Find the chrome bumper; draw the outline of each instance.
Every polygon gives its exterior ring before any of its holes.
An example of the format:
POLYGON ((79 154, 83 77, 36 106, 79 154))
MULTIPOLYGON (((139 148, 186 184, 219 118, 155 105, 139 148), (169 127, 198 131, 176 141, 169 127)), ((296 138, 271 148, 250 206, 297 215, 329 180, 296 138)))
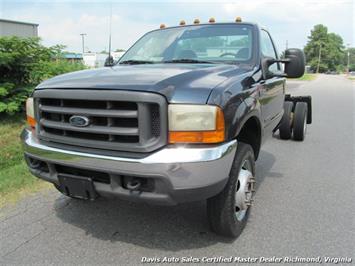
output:
POLYGON ((226 184, 236 151, 237 143, 235 140, 218 145, 210 145, 187 147, 175 145, 171 145, 146 157, 137 159, 99 155, 66 150, 51 147, 41 144, 32 132, 26 129, 21 134, 25 155, 35 159, 43 161, 49 165, 49 173, 30 168, 30 171, 35 175, 54 184, 58 184, 58 175, 55 165, 60 165, 102 172, 110 175, 111 180, 110 184, 106 184, 94 182, 95 188, 100 195, 105 196, 115 196, 130 200, 151 202, 161 204, 175 204, 181 202, 206 199, 220 192, 226 184), (148 192, 134 193, 122 187, 115 179, 120 175, 128 175, 157 180, 159 184, 154 191, 148 192))

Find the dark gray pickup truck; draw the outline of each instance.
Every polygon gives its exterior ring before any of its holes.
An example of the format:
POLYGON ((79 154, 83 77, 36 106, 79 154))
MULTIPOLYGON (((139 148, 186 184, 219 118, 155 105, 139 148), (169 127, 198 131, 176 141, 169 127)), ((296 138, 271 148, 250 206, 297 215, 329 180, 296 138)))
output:
POLYGON ((281 60, 269 32, 255 24, 238 21, 231 23, 211 23, 201 24, 197 21, 193 24, 167 28, 163 26, 146 34, 133 45, 116 64, 103 68, 76 72, 55 77, 40 84, 26 103, 28 126, 22 133, 26 161, 32 174, 55 185, 57 189, 69 197, 94 200, 98 196, 108 197, 112 196, 128 200, 171 205, 179 203, 207 199, 207 214, 213 231, 226 236, 237 237, 241 232, 247 220, 255 190, 255 163, 264 140, 278 131, 281 139, 303 140, 307 123, 311 123, 311 97, 292 97, 285 94, 286 77, 301 77, 304 72, 304 55, 299 49, 288 49, 281 60))

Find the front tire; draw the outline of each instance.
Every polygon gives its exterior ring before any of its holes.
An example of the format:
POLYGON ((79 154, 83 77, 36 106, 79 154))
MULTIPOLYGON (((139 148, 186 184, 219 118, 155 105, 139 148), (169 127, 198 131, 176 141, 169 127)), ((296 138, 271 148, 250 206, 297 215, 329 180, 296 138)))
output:
POLYGON ((224 189, 217 195, 207 200, 207 213, 210 224, 213 231, 220 235, 236 238, 240 235, 247 222, 255 190, 255 161, 253 149, 249 144, 239 142, 238 145, 237 150, 228 181, 224 189))

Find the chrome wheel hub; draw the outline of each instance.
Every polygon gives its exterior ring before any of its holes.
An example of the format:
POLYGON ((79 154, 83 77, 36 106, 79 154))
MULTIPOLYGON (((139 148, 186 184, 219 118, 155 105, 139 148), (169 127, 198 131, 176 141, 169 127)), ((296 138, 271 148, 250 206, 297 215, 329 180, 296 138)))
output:
POLYGON ((236 183, 235 206, 235 213, 236 217, 239 221, 243 220, 249 207, 253 204, 253 198, 255 191, 255 179, 252 173, 252 169, 249 161, 245 161, 240 171, 238 176, 238 180, 236 183))

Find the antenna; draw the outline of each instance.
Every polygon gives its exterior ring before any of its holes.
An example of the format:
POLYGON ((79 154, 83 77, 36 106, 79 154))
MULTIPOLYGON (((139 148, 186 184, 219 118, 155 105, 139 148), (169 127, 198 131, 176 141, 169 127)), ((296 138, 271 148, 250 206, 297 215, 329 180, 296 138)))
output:
POLYGON ((107 60, 106 58, 105 66, 113 66, 114 61, 112 56, 111 55, 111 41, 112 25, 112 3, 110 3, 110 9, 109 26, 109 54, 107 60))

